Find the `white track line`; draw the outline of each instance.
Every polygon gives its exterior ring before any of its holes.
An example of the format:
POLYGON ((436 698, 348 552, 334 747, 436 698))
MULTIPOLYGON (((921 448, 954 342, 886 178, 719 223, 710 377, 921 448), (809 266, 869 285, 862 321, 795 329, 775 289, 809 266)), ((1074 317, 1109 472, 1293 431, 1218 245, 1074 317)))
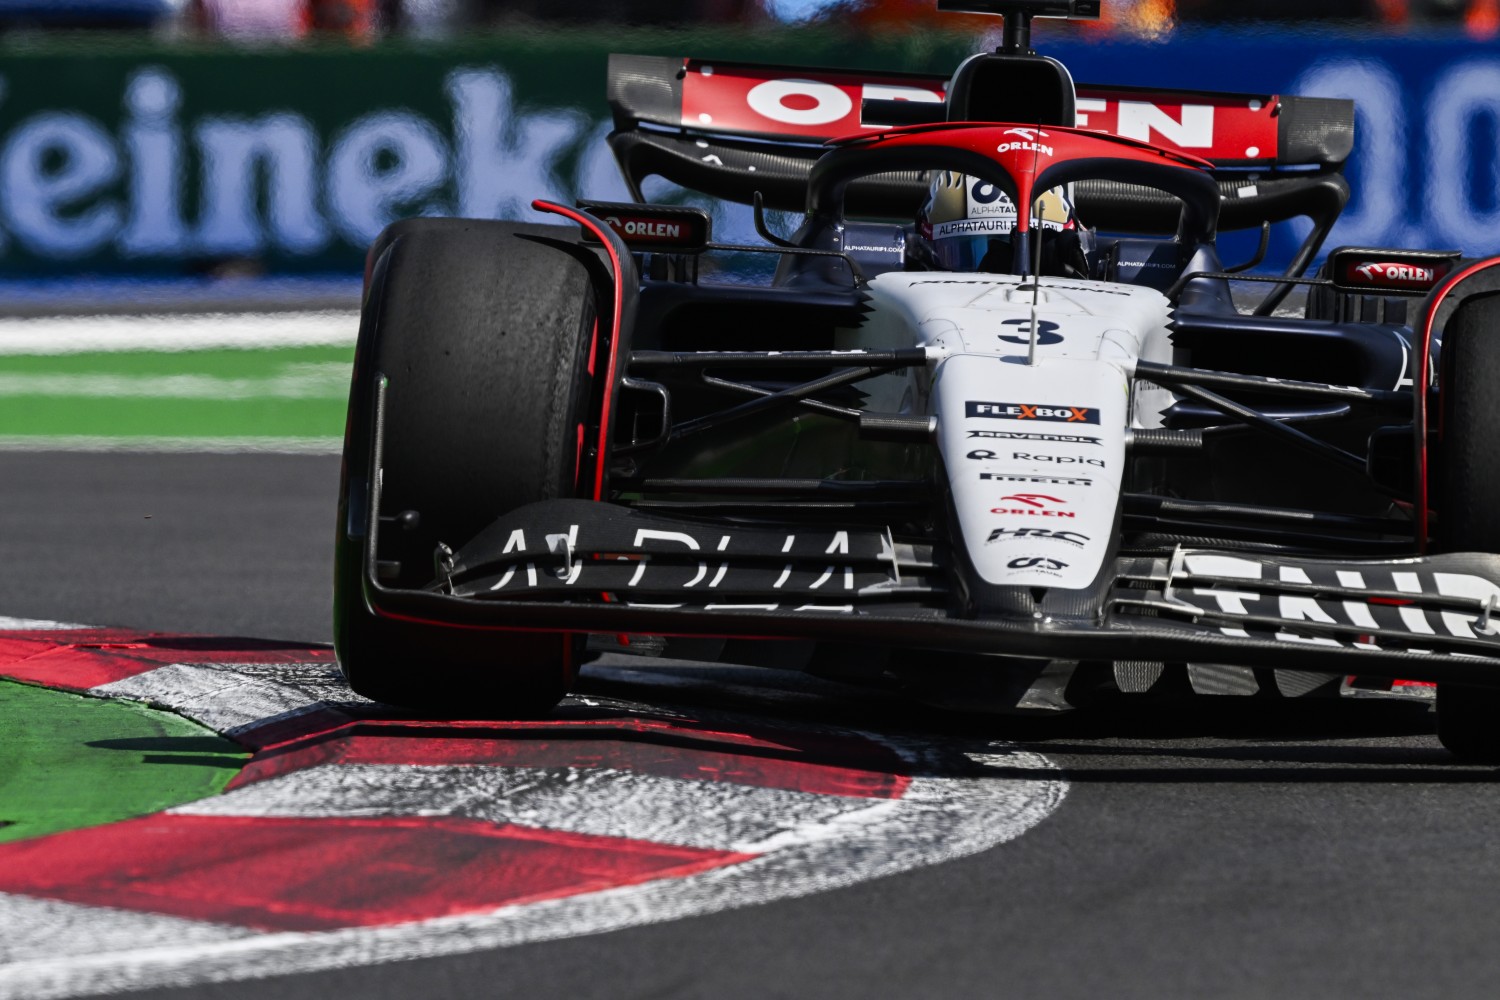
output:
POLYGON ((339 362, 285 364, 280 372, 262 377, 225 377, 195 374, 158 374, 124 375, 109 373, 0 373, 0 397, 83 397, 88 398, 235 401, 270 399, 347 399, 351 375, 351 364, 339 362))
POLYGON ((268 436, 205 437, 172 437, 40 436, 0 436, 0 452, 160 453, 237 454, 243 453, 328 455, 341 453, 343 441, 337 437, 290 437, 268 436))
POLYGON ((48 620, 6 617, 0 617, 0 631, 20 630, 64 630, 87 629, 94 626, 48 620))
POLYGON ((94 352, 133 351, 177 351, 213 349, 256 349, 305 346, 354 346, 360 319, 357 311, 332 310, 309 312, 78 316, 0 319, 0 355, 49 355, 94 352))

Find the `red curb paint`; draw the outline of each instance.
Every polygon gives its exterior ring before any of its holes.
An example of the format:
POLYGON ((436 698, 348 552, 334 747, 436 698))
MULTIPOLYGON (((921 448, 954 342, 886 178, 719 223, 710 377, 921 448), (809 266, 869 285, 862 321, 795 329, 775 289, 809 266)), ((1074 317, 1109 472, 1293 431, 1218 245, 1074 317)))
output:
POLYGON ((57 647, 78 643, 138 643, 147 635, 136 630, 90 628, 86 629, 70 629, 6 630, 0 631, 0 668, 57 647))
MULTIPOLYGON (((614 769, 675 779, 722 782, 827 795, 868 798, 899 798, 910 784, 909 777, 867 768, 852 767, 811 756, 805 760, 786 756, 784 752, 727 752, 721 748, 664 744, 660 742, 613 738, 604 730, 586 738, 520 733, 504 737, 480 739, 408 734, 352 734, 256 758, 233 781, 232 788, 321 764, 385 764, 418 766, 463 765, 522 768, 614 769)), ((840 748, 842 759, 863 748, 856 744, 840 748)))
POLYGON ((0 676, 53 688, 78 691, 124 679, 173 663, 333 663, 333 654, 330 648, 250 639, 165 635, 118 629, 91 629, 83 630, 43 630, 0 633, 0 676))
POLYGON ((30 641, 8 637, 0 638, 0 653, 8 658, 0 664, 0 676, 62 690, 81 691, 156 669, 159 663, 141 661, 128 654, 144 647, 139 642, 123 636, 106 639, 91 636, 72 642, 55 637, 49 641, 30 641))
POLYGON ((137 910, 276 931, 308 931, 404 923, 601 890, 666 877, 680 877, 749 860, 755 856, 442 817, 319 818, 315 819, 212 817, 165 814, 0 846, 0 891, 85 904, 137 910))

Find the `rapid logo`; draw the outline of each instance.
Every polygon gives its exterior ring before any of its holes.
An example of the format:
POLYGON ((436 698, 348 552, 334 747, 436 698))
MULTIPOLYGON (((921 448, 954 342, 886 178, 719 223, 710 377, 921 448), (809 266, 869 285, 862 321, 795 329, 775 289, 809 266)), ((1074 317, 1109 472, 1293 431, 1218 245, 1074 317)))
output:
POLYGON ((1102 459, 1079 456, 1058 456, 1017 452, 1013 452, 1012 459, 1018 461, 1047 462, 1058 464, 1085 464, 1096 467, 1102 468, 1106 465, 1102 459))
POLYGON ((991 543, 1010 539, 1031 540, 1054 540, 1078 547, 1083 547, 1091 538, 1079 532, 1036 527, 1024 527, 1022 528, 996 528, 990 534, 986 543, 991 543))
POLYGON ((978 401, 965 401, 966 417, 1072 423, 1100 424, 1099 412, 1093 408, 1070 406, 1056 406, 1039 404, 978 401))

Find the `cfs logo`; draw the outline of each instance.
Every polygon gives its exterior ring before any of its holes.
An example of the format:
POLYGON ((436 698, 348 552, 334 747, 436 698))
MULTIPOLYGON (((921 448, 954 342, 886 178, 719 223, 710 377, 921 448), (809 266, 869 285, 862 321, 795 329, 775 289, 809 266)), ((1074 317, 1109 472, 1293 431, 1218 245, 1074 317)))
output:
POLYGON ((1031 403, 1019 403, 976 401, 965 401, 966 417, 973 418, 1032 420, 1050 422, 1079 423, 1098 425, 1100 420, 1098 411, 1093 408, 1070 406, 1056 406, 1031 403))
POLYGON ((1057 571, 1067 568, 1068 564, 1052 558, 1034 557, 1018 557, 1011 560, 1006 564, 1009 569, 1037 569, 1045 571, 1057 571))
MULTIPOLYGON (((970 190, 970 196, 973 201, 983 205, 988 205, 998 201, 1004 196, 1001 189, 987 181, 981 179, 974 182, 970 190)), ((1016 214, 1013 206, 1007 197, 1006 201, 1012 217, 1016 214)))
POLYGON ((991 543, 1008 539, 1040 540, 1054 540, 1078 547, 1083 547, 1091 538, 1079 532, 1036 527, 1024 527, 1022 528, 996 528, 990 534, 986 542, 991 543))
MULTIPOLYGON (((1018 327, 1016 334, 999 334, 999 340, 1006 342, 1024 345, 1029 345, 1031 338, 1031 320, 1027 318, 1012 318, 1004 321, 1002 325, 1018 327)), ((1065 338, 1056 332, 1061 327, 1058 323, 1047 320, 1037 320, 1037 345, 1042 346, 1051 346, 1062 342, 1065 338)))

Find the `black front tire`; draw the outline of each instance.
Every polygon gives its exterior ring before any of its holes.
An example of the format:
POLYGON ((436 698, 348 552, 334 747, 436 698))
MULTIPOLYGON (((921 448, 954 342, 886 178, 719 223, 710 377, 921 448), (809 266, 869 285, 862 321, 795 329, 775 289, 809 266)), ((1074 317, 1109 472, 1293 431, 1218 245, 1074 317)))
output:
MULTIPOLYGON (((1436 480, 1436 539, 1439 551, 1500 552, 1500 464, 1494 457, 1495 442, 1500 441, 1500 294, 1465 301, 1445 327, 1443 344, 1442 441, 1436 480)), ((1485 763, 1500 763, 1500 688, 1441 683, 1437 692, 1438 735, 1443 745, 1461 759, 1485 763)))
POLYGON ((334 619, 336 652, 341 669, 354 691, 375 700, 414 709, 498 716, 530 715, 549 710, 566 694, 576 671, 581 636, 505 631, 391 619, 373 612, 364 596, 364 537, 357 524, 367 504, 377 378, 385 379, 381 511, 386 517, 415 510, 417 522, 403 530, 388 522, 382 526, 382 557, 401 563, 396 586, 421 587, 432 579, 432 553, 440 541, 456 549, 506 511, 530 502, 573 495, 578 478, 580 428, 586 419, 591 381, 587 370, 595 316, 593 259, 570 228, 455 219, 416 219, 395 224, 381 236, 362 315, 346 431, 336 542, 334 619))

